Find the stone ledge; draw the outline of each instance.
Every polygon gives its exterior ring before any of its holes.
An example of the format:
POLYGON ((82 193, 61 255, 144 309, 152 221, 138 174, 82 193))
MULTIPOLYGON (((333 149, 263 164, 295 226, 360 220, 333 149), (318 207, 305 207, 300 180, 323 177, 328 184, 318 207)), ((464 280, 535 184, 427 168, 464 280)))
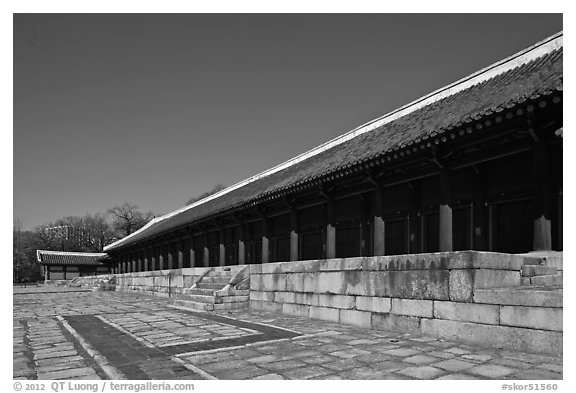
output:
POLYGON ((449 340, 463 341, 474 344, 489 345, 493 347, 517 351, 543 353, 559 356, 563 351, 563 336, 562 332, 558 332, 514 327, 490 325, 435 319, 430 319, 422 318, 420 322, 421 326, 421 333, 425 335, 429 335, 449 340))
POLYGON ((407 316, 424 317, 433 318, 433 300, 416 300, 410 299, 392 298, 391 314, 402 315, 407 316))
POLYGON ((506 305, 529 306, 542 307, 563 308, 563 289, 553 290, 548 290, 528 289, 520 287, 521 288, 504 288, 482 289, 475 289, 473 298, 475 303, 493 304, 500 305, 506 305))
POLYGON ((356 309, 366 311, 381 313, 389 313, 392 307, 391 298, 382 297, 378 297, 356 296, 356 309))
POLYGON ((434 318, 441 319, 488 324, 494 325, 498 325, 499 319, 499 306, 491 305, 468 303, 463 303, 439 301, 434 301, 434 318))
POLYGON ((501 306, 500 311, 500 325, 503 325, 536 329, 556 331, 563 332, 563 309, 557 308, 534 307, 516 306, 501 306))
MULTIPOLYGON (((456 251, 454 252, 446 252, 382 256, 298 261, 269 263, 260 265, 250 265, 250 274, 273 274, 353 271, 361 270, 368 271, 398 271, 431 270, 481 269, 494 270, 519 271, 523 265, 537 265, 545 262, 545 258, 535 255, 526 254, 521 255, 479 251, 456 251)), ((551 264, 557 260, 549 257, 551 264)))
POLYGON ((315 319, 325 320, 326 321, 339 322, 339 309, 325 307, 309 306, 309 317, 315 319))
POLYGON ((249 297, 250 301, 262 301, 273 302, 274 300, 274 292, 254 291, 250 291, 250 293, 249 297))
POLYGON ((374 329, 379 330, 415 334, 420 334, 420 324, 421 318, 417 317, 394 315, 387 313, 373 313, 372 316, 371 328, 374 329))
POLYGON ((367 328, 371 328, 371 321, 372 313, 363 311, 352 310, 348 310, 340 309, 339 312, 339 323, 350 325, 367 328))
POLYGON ((254 300, 250 300, 249 307, 252 308, 259 310, 270 311, 281 312, 282 310, 282 304, 273 302, 254 300))

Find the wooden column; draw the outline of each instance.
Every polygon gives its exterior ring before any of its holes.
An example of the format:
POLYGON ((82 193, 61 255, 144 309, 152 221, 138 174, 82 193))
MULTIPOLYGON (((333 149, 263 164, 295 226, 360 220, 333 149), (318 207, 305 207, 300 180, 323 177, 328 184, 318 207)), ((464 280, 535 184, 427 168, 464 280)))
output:
POLYGON ((208 238, 208 234, 206 233, 204 233, 204 240, 203 255, 203 259, 204 267, 208 267, 209 265, 209 257, 208 238))
POLYGON ((370 211, 370 200, 372 197, 371 193, 359 194, 360 201, 362 208, 362 216, 360 226, 361 235, 360 248, 360 256, 371 256, 373 251, 373 246, 371 242, 370 223, 373 223, 373 218, 370 211))
POLYGON ((173 269, 174 267, 174 244, 173 242, 169 242, 166 247, 167 253, 167 258, 168 264, 167 269, 173 269))
POLYGON ((186 244, 184 239, 180 239, 178 243, 179 244, 178 251, 178 268, 181 269, 184 267, 184 257, 186 244))
POLYGON ((238 252, 238 261, 239 265, 244 265, 245 263, 245 230, 246 232, 245 225, 241 222, 239 222, 239 231, 238 252))
POLYGON ((560 187, 559 191, 558 200, 558 224, 557 222, 558 228, 558 250, 563 250, 563 187, 560 187))
POLYGON ((486 218, 487 214, 486 197, 486 185, 485 176, 480 167, 481 166, 475 166, 475 176, 473 211, 473 248, 480 251, 488 249, 487 235, 488 235, 486 218))
POLYGON ((267 217, 263 217, 262 220, 262 227, 263 231, 262 238, 262 263, 268 263, 270 258, 269 245, 269 220, 267 217))
POLYGON ((151 259, 150 264, 150 270, 153 271, 157 269, 157 261, 156 250, 156 246, 152 246, 150 250, 151 259))
POLYGON ((380 256, 385 255, 385 222, 383 218, 383 207, 384 209, 383 190, 379 184, 375 189, 373 193, 374 212, 373 223, 373 249, 372 251, 374 256, 380 256))
POLYGON ((418 253, 423 251, 422 236, 422 217, 420 211, 420 184, 416 182, 408 182, 409 192, 409 206, 408 239, 407 251, 410 253, 418 253))
POLYGON ((453 251, 452 221, 451 192, 451 179, 450 172, 446 165, 440 170, 440 194, 441 194, 439 210, 439 251, 453 251))
POLYGON ((326 259, 330 259, 335 258, 336 254, 336 232, 334 220, 334 204, 333 199, 328 199, 326 206, 326 259))
POLYGON ((159 270, 164 270, 165 268, 165 260, 164 255, 165 249, 165 245, 160 245, 159 248, 159 270))
POLYGON ((137 255, 137 267, 136 271, 138 272, 142 272, 143 270, 143 254, 142 252, 138 252, 137 255))
POLYGON ((291 224, 290 241, 290 261, 297 261, 299 258, 299 251, 298 247, 299 243, 299 229, 298 214, 297 209, 293 208, 292 207, 290 215, 291 224))
POLYGON ((150 252, 149 248, 145 248, 144 253, 144 271, 148 272, 149 270, 150 272, 150 252))
POLYGON ((225 266, 226 264, 225 244, 223 243, 225 242, 224 235, 224 229, 220 228, 218 233, 219 237, 219 265, 221 266, 225 266))
POLYGON ((190 267, 196 267, 196 259, 194 247, 194 239, 192 233, 190 233, 189 244, 189 253, 190 263, 190 267))
POLYGON ((544 140, 540 139, 535 143, 534 150, 534 163, 533 167, 534 191, 534 225, 533 250, 552 250, 551 222, 551 208, 548 175, 549 166, 548 151, 548 145, 544 140))

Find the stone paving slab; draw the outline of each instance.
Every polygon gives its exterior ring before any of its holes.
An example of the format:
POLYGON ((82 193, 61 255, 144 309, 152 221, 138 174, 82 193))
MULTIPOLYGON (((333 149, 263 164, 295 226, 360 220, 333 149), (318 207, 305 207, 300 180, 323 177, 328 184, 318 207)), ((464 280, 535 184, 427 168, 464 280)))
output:
POLYGON ((563 379, 562 358, 498 350, 427 337, 373 330, 271 312, 243 310, 221 313, 208 313, 170 308, 167 299, 116 292, 14 294, 13 322, 13 378, 26 379, 110 379, 113 370, 126 379, 266 379, 270 380, 293 379, 465 379, 563 379), (98 361, 87 352, 99 353, 98 361))

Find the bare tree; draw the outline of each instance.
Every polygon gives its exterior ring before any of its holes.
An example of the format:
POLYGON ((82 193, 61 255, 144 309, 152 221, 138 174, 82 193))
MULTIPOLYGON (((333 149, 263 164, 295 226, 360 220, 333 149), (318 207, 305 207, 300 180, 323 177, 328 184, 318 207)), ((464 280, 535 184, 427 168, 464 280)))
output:
POLYGON ((101 252, 105 246, 113 241, 116 237, 109 219, 106 214, 97 213, 93 215, 87 214, 82 218, 82 221, 84 232, 81 238, 83 247, 86 251, 97 252, 101 252))
POLYGON ((41 280, 40 267, 36 260, 36 251, 38 244, 37 235, 33 232, 22 230, 22 224, 20 220, 16 219, 13 224, 13 282, 31 282, 41 280))
POLYGON ((144 212, 140 211, 138 206, 128 202, 126 202, 121 205, 115 206, 109 210, 113 217, 112 225, 114 230, 116 230, 120 237, 128 236, 129 235, 142 227, 154 217, 154 212, 144 212))
POLYGON ((36 228, 36 232, 40 241, 40 245, 43 249, 50 250, 57 250, 60 248, 58 244, 58 238, 57 233, 52 229, 56 226, 51 223, 47 223, 49 224, 44 224, 36 228))
POLYGON ((186 206, 205 198, 218 192, 226 188, 227 187, 222 184, 216 184, 211 190, 200 195, 192 198, 186 202, 186 206))

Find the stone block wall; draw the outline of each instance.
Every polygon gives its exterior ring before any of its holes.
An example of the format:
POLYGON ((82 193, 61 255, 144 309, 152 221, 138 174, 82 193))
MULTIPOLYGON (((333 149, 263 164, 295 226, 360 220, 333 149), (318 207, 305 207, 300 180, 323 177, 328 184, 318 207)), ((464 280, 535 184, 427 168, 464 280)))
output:
POLYGON ((491 288, 518 287, 521 282, 520 270, 530 256, 469 251, 456 252, 272 263, 261 265, 250 265, 250 308, 278 312, 369 328, 429 335, 492 345, 509 349, 553 353, 562 353, 562 304, 557 302, 543 308, 540 298, 506 305, 491 288))

